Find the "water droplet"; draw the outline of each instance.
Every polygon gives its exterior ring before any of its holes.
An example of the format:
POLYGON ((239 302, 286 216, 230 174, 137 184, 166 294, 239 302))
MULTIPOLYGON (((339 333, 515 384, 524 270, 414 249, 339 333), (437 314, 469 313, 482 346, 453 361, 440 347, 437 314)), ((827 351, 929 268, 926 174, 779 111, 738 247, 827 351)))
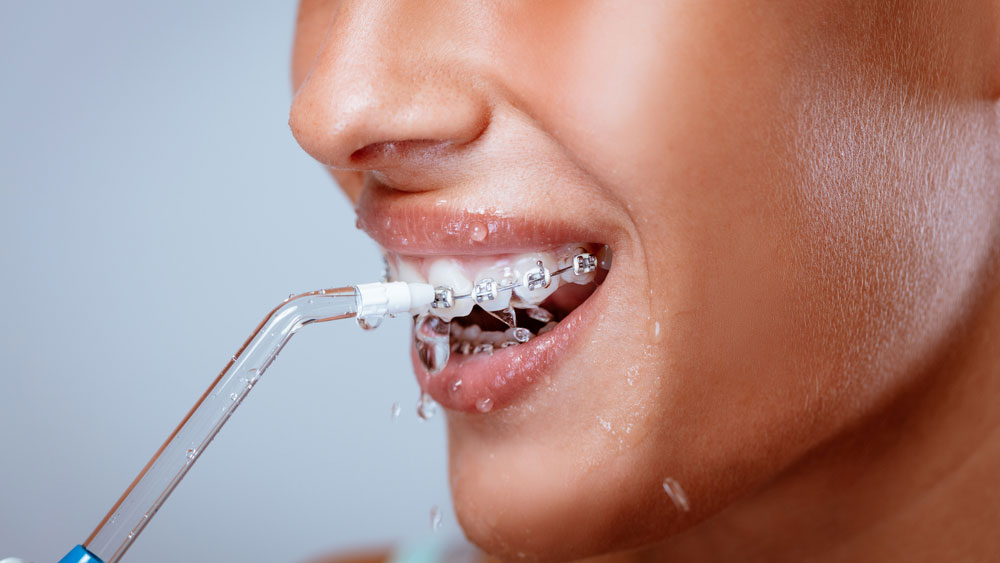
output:
POLYGON ((436 414, 436 405, 429 395, 422 393, 417 404, 417 413, 421 420, 428 420, 436 414))
POLYGON ((686 494, 677 481, 669 477, 668 477, 663 480, 662 487, 677 508, 685 512, 690 510, 688 499, 686 494))
POLYGON ((234 392, 230 394, 230 400, 232 401, 236 401, 238 398, 238 394, 234 392))
POLYGON ((310 304, 310 305, 314 303, 314 300, 310 298, 309 300, 308 298, 308 304, 310 304))
POLYGON ((398 418, 401 413, 401 405, 397 402, 393 402, 391 410, 391 420, 394 421, 398 418))
POLYGON ((379 327, 384 319, 380 315, 375 317, 357 317, 356 320, 358 326, 364 330, 369 331, 373 330, 379 327))
POLYGON ((492 410, 493 406, 493 402, 491 398, 487 397, 477 399, 476 404, 477 410, 482 413, 486 413, 492 410))
POLYGON ((194 459, 196 457, 197 453, 197 449, 193 448, 191 448, 187 450, 186 454, 186 458, 190 461, 194 459))
POLYGON ((474 222, 470 224, 470 237, 473 241, 478 242, 482 242, 487 238, 488 234, 488 229, 486 225, 478 222, 474 222))
POLYGON ((493 355, 494 347, 491 343, 484 343, 479 345, 474 348, 473 353, 478 354, 485 353, 489 355, 493 355))
POLYGON ((325 289, 322 289, 318 291, 320 295, 324 295, 326 294, 326 290, 325 289))
POLYGON ((658 321, 654 323, 654 338, 658 338, 660 336, 661 330, 661 326, 659 322, 658 321))
POLYGON ((355 225, 356 229, 361 230, 362 230, 362 223, 360 217, 358 217, 357 219, 356 217, 355 225))
POLYGON ((532 307, 527 309, 526 313, 528 317, 542 323, 548 323, 553 321, 554 317, 552 313, 545 309, 540 307, 532 307))
POLYGON ((288 299, 292 299, 295 295, 294 293, 290 293, 288 296, 288 299))
POLYGON ((431 528, 432 532, 437 532, 440 528, 442 524, 442 516, 438 506, 435 505, 431 507, 430 514, 430 520, 431 528))
POLYGON ((234 354, 232 357, 231 355, 231 361, 234 362, 238 359, 237 358, 234 354))
POLYGON ((462 385, 462 381, 461 379, 457 379, 451 384, 449 388, 451 394, 455 394, 458 393, 462 385))
POLYGON ((626 376, 627 382, 629 386, 634 386, 635 381, 639 374, 639 365, 635 365, 628 368, 626 372, 626 376))
POLYGON ((446 366, 450 356, 450 323, 428 313, 425 313, 417 318, 413 327, 413 336, 414 346, 421 364, 427 373, 432 375, 438 373, 446 366))

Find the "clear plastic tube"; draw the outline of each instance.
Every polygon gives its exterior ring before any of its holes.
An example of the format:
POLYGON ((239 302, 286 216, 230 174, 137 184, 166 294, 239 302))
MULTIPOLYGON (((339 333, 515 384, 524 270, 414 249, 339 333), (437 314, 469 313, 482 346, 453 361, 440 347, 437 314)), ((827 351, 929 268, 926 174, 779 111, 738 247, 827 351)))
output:
POLYGON ((163 444, 85 542, 84 546, 105 563, 117 563, 229 418, 295 332, 303 326, 314 323, 354 317, 362 304, 356 288, 347 287, 310 292, 290 297, 266 317, 163 444))

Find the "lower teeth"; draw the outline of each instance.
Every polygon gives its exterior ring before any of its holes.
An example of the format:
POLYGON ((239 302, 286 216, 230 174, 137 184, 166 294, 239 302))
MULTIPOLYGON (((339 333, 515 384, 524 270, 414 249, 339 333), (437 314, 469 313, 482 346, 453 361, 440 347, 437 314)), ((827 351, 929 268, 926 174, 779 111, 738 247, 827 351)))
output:
POLYGON ((545 309, 540 307, 532 307, 526 310, 526 313, 528 317, 542 323, 548 323, 553 321, 554 317, 552 313, 545 309))
MULTIPOLYGON (((498 348, 502 349, 528 342, 536 335, 526 328, 513 326, 505 331, 482 331, 478 325, 462 327, 427 313, 414 317, 413 338, 417 356, 426 372, 432 375, 440 372, 446 366, 452 352, 465 355, 480 354, 491 355, 498 348)), ((556 323, 551 321, 539 331, 540 335, 550 330, 556 323)))

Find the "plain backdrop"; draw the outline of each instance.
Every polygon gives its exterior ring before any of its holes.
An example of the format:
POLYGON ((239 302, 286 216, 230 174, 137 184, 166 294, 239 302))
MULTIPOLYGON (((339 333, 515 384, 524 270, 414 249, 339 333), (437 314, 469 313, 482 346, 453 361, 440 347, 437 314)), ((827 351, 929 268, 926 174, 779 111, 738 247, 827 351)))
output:
MULTIPOLYGON (((376 280, 382 266, 376 247, 354 227, 353 211, 323 169, 298 148, 286 125, 290 96, 288 63, 296 9, 295 2, 181 1, 176 2, 0 0, 0 298, 0 558, 17 555, 40 563, 55 561, 85 538, 266 312, 290 293, 376 280)), ((441 415, 425 423, 414 415, 418 392, 408 361, 409 321, 396 320, 369 334, 347 321, 309 327, 295 337, 131 549, 125 561, 168 562, 302 561, 318 554, 431 536, 430 512, 436 504, 444 515, 439 537, 459 539, 447 489, 446 447, 441 415), (390 417, 394 401, 403 407, 398 420, 390 417)))

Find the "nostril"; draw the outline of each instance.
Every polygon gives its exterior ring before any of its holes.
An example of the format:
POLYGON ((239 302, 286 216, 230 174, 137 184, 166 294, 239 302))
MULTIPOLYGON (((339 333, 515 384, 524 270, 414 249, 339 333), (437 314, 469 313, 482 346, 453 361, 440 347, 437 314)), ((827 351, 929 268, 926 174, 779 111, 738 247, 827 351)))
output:
POLYGON ((391 141, 371 143, 355 151, 348 157, 352 165, 363 165, 367 168, 380 168, 390 166, 393 161, 410 161, 423 158, 438 156, 450 146, 452 142, 429 139, 419 140, 391 141))

